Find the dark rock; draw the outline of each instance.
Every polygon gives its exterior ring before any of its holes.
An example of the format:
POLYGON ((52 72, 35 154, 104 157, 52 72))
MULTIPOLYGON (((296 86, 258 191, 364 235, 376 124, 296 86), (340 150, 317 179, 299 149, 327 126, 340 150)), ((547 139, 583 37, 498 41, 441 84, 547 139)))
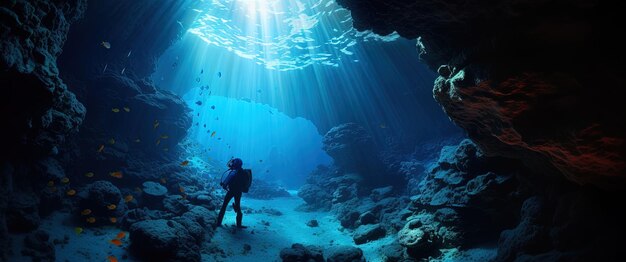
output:
POLYGON ((248 197, 258 199, 270 199, 280 197, 290 197, 289 193, 286 189, 282 187, 277 184, 271 183, 264 180, 256 180, 253 182, 254 186, 252 186, 247 194, 248 197))
POLYGON ((405 256, 405 248, 398 243, 397 242, 393 242, 392 244, 382 246, 381 248, 381 252, 383 259, 383 261, 388 262, 397 262, 402 261, 405 256))
POLYGON ((10 195, 10 197, 6 214, 6 224, 9 230, 13 232, 27 232, 36 229, 40 223, 40 218, 38 209, 39 199, 36 193, 24 191, 17 191, 10 195))
POLYGON ((153 209, 163 209, 163 200, 168 192, 167 188, 166 188, 158 183, 149 181, 143 183, 142 198, 142 203, 146 206, 153 209))
POLYGON ((313 246, 305 246, 301 244, 296 243, 291 246, 291 248, 285 248, 280 251, 280 257, 283 262, 312 262, 310 261, 319 262, 323 262, 324 260, 322 251, 319 247, 313 246))
POLYGON ((336 165, 348 171, 355 171, 363 175, 367 178, 365 182, 373 184, 380 184, 386 180, 380 177, 380 173, 383 169, 382 161, 378 157, 378 151, 372 138, 364 128, 355 123, 347 123, 332 128, 323 136, 323 148, 334 160, 336 165))
POLYGON ((196 241, 185 227, 177 222, 170 220, 159 219, 157 220, 150 220, 140 221, 132 225, 130 228, 131 251, 140 258, 145 260, 160 261, 166 260, 171 261, 200 261, 199 247, 196 243, 196 241))
POLYGON ((393 186, 386 186, 388 187, 377 188, 372 190, 370 196, 371 197, 373 201, 378 201, 384 198, 391 196, 391 195, 393 191, 393 186))
POLYGON ((132 209, 126 211, 122 218, 121 224, 123 228, 129 229, 131 225, 139 221, 146 220, 166 219, 170 219, 174 216, 172 213, 156 210, 150 210, 145 207, 140 208, 136 208, 132 209))
POLYGON ((362 225, 374 224, 378 222, 378 220, 377 216, 373 213, 369 211, 366 212, 360 215, 358 222, 362 225))
POLYGON ((80 214, 82 210, 90 209, 92 213, 87 216, 90 217, 96 217, 96 223, 89 223, 89 225, 96 225, 106 223, 108 223, 110 217, 118 217, 122 215, 125 210, 125 204, 122 198, 122 196, 118 188, 110 182, 106 181, 96 181, 86 186, 77 194, 79 201, 78 206, 78 210, 76 210, 76 216, 81 218, 84 222, 85 216, 80 214), (112 210, 107 207, 110 205, 116 205, 116 208, 112 210))
POLYGON ((361 249, 356 247, 351 246, 347 246, 335 246, 330 248, 327 252, 327 257, 326 261, 329 262, 366 262, 365 258, 363 257, 363 253, 361 249))
POLYGON ((382 226, 377 224, 378 225, 362 225, 357 228, 354 233, 353 238, 354 242, 357 244, 362 244, 367 242, 372 241, 385 237, 386 233, 386 231, 382 226))
POLYGON ((339 186, 334 192, 332 196, 333 197, 332 202, 333 204, 340 203, 347 201, 356 197, 357 193, 356 186, 349 186, 351 187, 343 186, 339 186))
POLYGON ((24 237, 24 245, 21 251, 22 255, 31 257, 33 261, 55 261, 55 249, 53 244, 49 240, 49 236, 47 232, 40 230, 38 230, 24 237))
POLYGON ((167 195, 163 200, 163 206, 165 211, 172 213, 176 215, 179 215, 187 211, 189 207, 188 206, 188 201, 182 198, 182 196, 178 195, 167 195))
POLYGON ((306 223, 308 225, 306 226, 313 227, 318 227, 319 225, 318 221, 314 219, 312 220, 311 220, 306 223))
POLYGON ((358 220, 361 214, 357 211, 350 211, 344 215, 342 212, 338 213, 338 218, 340 219, 340 223, 343 227, 348 228, 352 228, 358 220))
POLYGON ((433 227, 425 224, 418 220, 412 220, 407 223, 403 229, 398 232, 398 240, 399 244, 407 248, 407 253, 415 258, 422 258, 426 257, 439 247, 439 240, 433 227))

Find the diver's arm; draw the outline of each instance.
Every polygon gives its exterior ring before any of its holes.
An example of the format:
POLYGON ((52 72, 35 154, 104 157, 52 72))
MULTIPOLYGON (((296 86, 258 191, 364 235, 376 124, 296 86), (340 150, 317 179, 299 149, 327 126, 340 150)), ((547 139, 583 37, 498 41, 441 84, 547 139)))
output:
POLYGON ((224 186, 229 184, 232 179, 234 176, 236 172, 237 171, 233 170, 231 171, 230 171, 228 175, 223 182, 223 184, 224 186))

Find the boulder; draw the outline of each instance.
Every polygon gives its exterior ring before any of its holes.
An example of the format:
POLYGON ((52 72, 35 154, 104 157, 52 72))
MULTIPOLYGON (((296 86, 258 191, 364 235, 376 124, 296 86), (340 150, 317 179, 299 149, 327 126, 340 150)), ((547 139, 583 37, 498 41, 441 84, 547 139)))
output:
POLYGON ((306 226, 313 227, 318 227, 319 225, 318 221, 314 219, 312 220, 311 220, 306 223, 308 225, 306 226))
POLYGON ((189 207, 188 201, 184 199, 183 198, 182 196, 178 195, 167 195, 163 200, 163 204, 164 210, 173 214, 178 215, 179 215, 187 211, 189 207))
POLYGON ((387 231, 381 225, 377 224, 375 225, 362 225, 358 227, 355 231, 353 235, 353 239, 356 244, 363 244, 367 242, 376 240, 385 237, 387 231))
POLYGON ((373 213, 369 211, 366 212, 360 215, 358 222, 362 225, 374 224, 377 223, 378 219, 376 215, 373 213))
POLYGON ((393 186, 386 186, 388 187, 377 188, 372 190, 370 196, 371 197, 373 201, 378 201, 384 198, 391 196, 391 195, 393 191, 393 186))
POLYGON ((313 246, 305 246, 301 244, 297 243, 291 246, 291 248, 285 248, 280 251, 280 257, 283 262, 323 262, 324 260, 322 251, 319 247, 313 246))
POLYGON ((150 181, 143 182, 142 204, 150 208, 155 209, 163 209, 163 200, 168 192, 167 188, 158 183, 150 181))
POLYGON ((428 224, 423 224, 420 220, 414 219, 405 224, 404 228, 399 231, 397 238, 400 245, 406 247, 408 254, 415 258, 422 258, 426 257, 439 247, 440 242, 434 228, 428 224))
POLYGON ((131 244, 130 249, 137 257, 147 261, 200 261, 200 249, 194 238, 184 226, 173 220, 158 219, 156 220, 147 220, 134 223, 129 229, 131 244))
POLYGON ((125 210, 125 204, 119 189, 109 181, 96 181, 86 186, 78 195, 79 202, 78 206, 78 210, 75 211, 77 215, 84 222, 87 216, 96 218, 96 223, 85 223, 89 225, 96 225, 106 223, 108 223, 110 217, 120 217, 125 210), (86 209, 92 210, 90 214, 84 217, 81 212, 86 209), (109 205, 115 205, 116 209, 110 209, 109 205))
POLYGON ((363 257, 363 253, 361 249, 356 247, 343 245, 341 246, 334 246, 330 248, 327 252, 327 257, 326 262, 366 262, 365 258, 363 257))
POLYGON ((38 230, 24 237, 24 245, 21 254, 32 258, 32 261, 48 261, 52 262, 55 261, 55 249, 53 244, 49 240, 49 236, 47 232, 40 230, 38 230))

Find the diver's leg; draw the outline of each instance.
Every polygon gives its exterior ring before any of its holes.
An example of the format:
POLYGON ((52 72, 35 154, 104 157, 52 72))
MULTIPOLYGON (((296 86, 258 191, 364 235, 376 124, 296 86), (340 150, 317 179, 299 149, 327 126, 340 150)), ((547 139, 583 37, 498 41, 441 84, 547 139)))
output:
POLYGON ((247 227, 242 225, 242 220, 243 214, 241 208, 241 199, 242 193, 240 192, 236 193, 235 193, 234 197, 235 199, 235 203, 234 203, 236 207, 235 211, 237 212, 236 221, 238 229, 239 228, 247 228, 247 227))
POLYGON ((218 215, 216 223, 216 226, 221 226, 222 221, 225 214, 226 209, 228 205, 228 204, 233 197, 235 195, 229 191, 228 190, 223 200, 223 204, 218 215))

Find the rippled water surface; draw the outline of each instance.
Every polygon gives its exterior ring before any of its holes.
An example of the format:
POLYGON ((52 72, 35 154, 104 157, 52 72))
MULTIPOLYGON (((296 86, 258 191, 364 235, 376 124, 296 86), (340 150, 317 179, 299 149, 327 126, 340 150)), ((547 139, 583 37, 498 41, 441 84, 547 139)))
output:
POLYGON ((241 57, 252 60, 270 69, 283 70, 290 70, 302 68, 314 64, 320 64, 338 67, 338 62, 343 59, 356 59, 351 57, 353 53, 352 47, 360 41, 395 41, 398 37, 397 33, 383 37, 370 32, 359 32, 352 28, 352 22, 349 11, 340 7, 332 0, 208 0, 202 2, 199 7, 193 10, 199 13, 199 17, 188 31, 199 36, 208 44, 218 46, 236 54, 241 57))

